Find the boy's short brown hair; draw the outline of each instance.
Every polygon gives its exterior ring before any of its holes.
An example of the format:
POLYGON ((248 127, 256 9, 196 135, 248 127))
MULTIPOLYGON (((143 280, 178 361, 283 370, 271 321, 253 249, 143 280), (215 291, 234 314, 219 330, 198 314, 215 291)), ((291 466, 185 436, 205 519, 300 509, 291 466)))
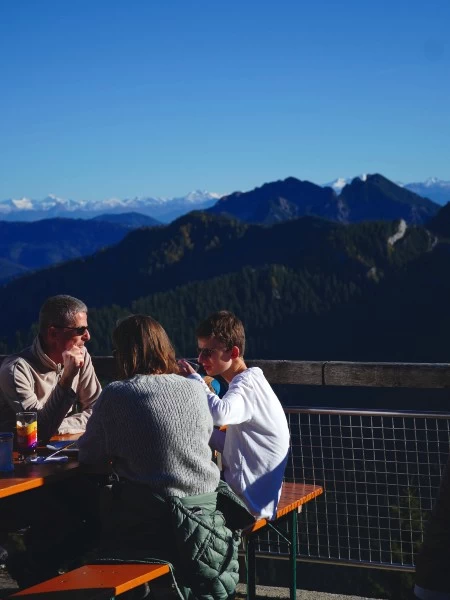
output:
POLYGON ((198 325, 196 332, 197 338, 208 338, 213 337, 225 345, 228 351, 234 346, 238 347, 242 358, 245 351, 245 333, 243 324, 240 319, 235 316, 232 312, 223 310, 213 313, 198 325))

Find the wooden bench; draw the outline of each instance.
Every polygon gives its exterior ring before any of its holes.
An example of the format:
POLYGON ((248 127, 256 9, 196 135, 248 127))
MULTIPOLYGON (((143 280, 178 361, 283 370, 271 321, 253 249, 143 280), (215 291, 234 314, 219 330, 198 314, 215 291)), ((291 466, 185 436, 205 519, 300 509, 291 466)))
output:
MULTIPOLYGON (((41 600, 48 598, 52 600, 101 600, 113 598, 142 584, 149 582, 169 573, 169 566, 162 564, 126 564, 114 565, 103 564, 99 565, 87 565, 13 594, 10 598, 41 600)), ((303 505, 323 493, 322 486, 297 483, 284 482, 275 520, 260 519, 243 531, 247 564, 247 599, 252 600, 256 599, 256 559, 255 546, 256 536, 267 528, 271 528, 280 533, 289 544, 291 573, 290 584, 290 599, 295 600, 296 596, 297 522, 297 515, 303 505), (290 540, 278 528, 278 522, 286 518, 289 522, 290 540)))
POLYGON ((171 569, 165 564, 101 564, 97 565, 88 565, 75 569, 64 574, 12 594, 9 598, 16 598, 32 600, 108 600, 169 573, 171 569))
POLYGON ((247 599, 252 600, 256 599, 256 561, 255 544, 257 535, 266 529, 271 528, 281 535, 289 544, 290 578, 290 600, 296 600, 297 581, 296 577, 297 567, 297 514, 301 511, 302 505, 310 501, 323 493, 323 487, 316 485, 284 482, 275 520, 270 521, 266 519, 259 519, 250 527, 243 531, 247 568, 247 599), (288 519, 290 537, 286 538, 285 532, 281 532, 278 528, 279 521, 288 519))

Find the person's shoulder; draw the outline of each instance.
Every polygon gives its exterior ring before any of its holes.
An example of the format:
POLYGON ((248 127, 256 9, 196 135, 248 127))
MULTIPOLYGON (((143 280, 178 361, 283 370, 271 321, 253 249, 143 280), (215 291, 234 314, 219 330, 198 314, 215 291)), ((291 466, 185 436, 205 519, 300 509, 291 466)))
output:
POLYGON ((29 348, 27 348, 17 353, 11 354, 5 357, 0 366, 0 372, 4 373, 6 372, 13 373, 17 365, 27 367, 30 365, 31 359, 29 348))
POLYGON ((266 392, 269 394, 274 394, 273 390, 269 382, 265 376, 261 368, 257 367, 250 367, 232 379, 231 386, 244 389, 250 394, 255 394, 257 390, 266 392))
POLYGON ((189 377, 177 376, 179 377, 185 382, 181 385, 184 385, 192 389, 193 388, 198 390, 202 390, 204 393, 204 389, 201 380, 196 377, 189 377))
POLYGON ((103 388, 99 397, 97 401, 101 398, 103 403, 113 401, 116 397, 118 398, 125 397, 127 392, 127 383, 131 380, 117 380, 109 383, 103 388))
POLYGON ((6 393, 11 392, 19 387, 32 385, 32 368, 30 362, 22 356, 22 353, 9 355, 5 358, 0 366, 0 389, 6 393))
POLYGON ((251 381, 257 379, 261 380, 262 379, 267 381, 262 370, 258 367, 249 367, 234 377, 232 381, 240 381, 244 382, 251 381))
POLYGON ((130 382, 133 380, 127 379, 125 380, 118 380, 112 381, 105 386, 102 391, 102 393, 106 393, 104 392, 111 393, 120 392, 124 390, 125 388, 130 387, 130 382))

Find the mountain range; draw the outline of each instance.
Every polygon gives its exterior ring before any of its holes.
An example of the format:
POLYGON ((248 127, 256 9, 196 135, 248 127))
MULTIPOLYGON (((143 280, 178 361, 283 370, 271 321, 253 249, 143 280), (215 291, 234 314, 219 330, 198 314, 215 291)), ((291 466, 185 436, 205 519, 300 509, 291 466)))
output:
POLYGON ((39 305, 49 294, 68 293, 80 297, 89 305, 92 331, 91 352, 109 353, 111 331, 118 318, 131 312, 145 312, 160 320, 172 337, 179 355, 191 355, 195 346, 195 324, 212 310, 227 308, 237 313, 245 322, 248 334, 249 357, 336 360, 410 360, 446 362, 448 356, 447 339, 450 335, 450 319, 447 308, 450 301, 450 283, 445 275, 450 270, 450 246, 446 234, 446 207, 432 220, 433 228, 406 224, 403 220, 345 224, 311 216, 285 221, 271 226, 250 224, 221 215, 193 211, 164 227, 142 228, 132 231, 118 244, 89 256, 29 274, 0 286, 0 332, 0 353, 25 345, 33 334, 39 305))
POLYGON ((50 195, 41 200, 27 198, 0 200, 0 219, 10 221, 33 221, 58 217, 81 218, 89 219, 106 213, 113 214, 136 212, 149 216, 162 222, 169 222, 191 210, 201 210, 209 207, 219 199, 219 194, 196 190, 182 197, 169 198, 155 197, 136 197, 123 199, 111 198, 101 201, 78 201, 50 195))
POLYGON ((0 282, 54 264, 92 254, 102 248, 113 245, 121 240, 133 229, 140 227, 157 226, 161 224, 150 217, 135 213, 127 213, 120 215, 101 215, 91 220, 59 218, 42 220, 34 222, 12 222, 0 221, 0 282))
MULTIPOLYGON (((380 175, 376 174, 355 179, 344 187, 339 195, 330 187, 324 187, 291 177, 282 181, 270 182, 249 192, 237 192, 223 197, 205 211, 211 214, 223 214, 247 223, 270 225, 305 216, 315 216, 342 223, 355 223, 365 221, 402 219, 408 224, 425 224, 439 211, 439 205, 397 185, 380 175)), ((134 212, 100 214, 90 220, 54 218, 31 222, 14 222, 0 221, 0 281, 40 268, 75 258, 89 255, 100 249, 118 242, 132 229, 163 224, 151 217, 134 212)), ((193 196, 189 202, 197 204, 193 196)), ((73 209, 69 214, 77 214, 73 209)))
POLYGON ((424 224, 439 211, 439 205, 408 190, 397 185, 378 173, 361 178, 354 178, 351 183, 345 185, 339 195, 330 187, 324 187, 291 177, 284 180, 268 183, 249 192, 237 192, 223 197, 207 211, 213 214, 227 214, 246 222, 259 223, 268 225, 307 215, 312 215, 343 223, 355 223, 364 221, 402 219, 411 224, 424 224))
MULTIPOLYGON (((54 195, 50 195, 43 199, 35 199, 25 198, 0 200, 0 219, 11 221, 32 221, 47 218, 61 217, 80 218, 91 218, 106 213, 118 214, 132 211, 148 215, 162 222, 169 222, 192 210, 201 210, 211 207, 222 197, 220 194, 197 190, 182 197, 169 198, 137 197, 121 199, 117 198, 111 198, 101 201, 81 201, 61 198, 54 195)), ((440 204, 444 204, 450 200, 450 182, 433 178, 429 178, 424 182, 405 184, 397 182, 397 185, 440 204)), ((340 178, 320 187, 324 188, 329 187, 338 195, 355 179, 340 178)), ((363 181, 367 180, 367 175, 363 175, 358 178, 363 181)))
POLYGON ((429 178, 424 182, 413 183, 405 184, 404 187, 422 196, 430 199, 443 205, 450 201, 450 181, 444 181, 433 177, 434 178, 429 178))

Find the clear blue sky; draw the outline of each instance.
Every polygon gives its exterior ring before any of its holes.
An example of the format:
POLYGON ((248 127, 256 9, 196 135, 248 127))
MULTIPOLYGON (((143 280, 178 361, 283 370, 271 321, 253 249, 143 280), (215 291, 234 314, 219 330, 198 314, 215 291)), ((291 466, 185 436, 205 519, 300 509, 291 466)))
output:
POLYGON ((392 179, 410 183, 432 176, 450 180, 450 0, 332 0, 309 2, 302 0, 120 0, 0 0, 0 199, 25 196, 39 198, 49 194, 88 200, 141 195, 181 196, 197 187, 221 193, 250 189, 267 181, 293 176, 320 183, 365 172, 379 172, 392 179))

